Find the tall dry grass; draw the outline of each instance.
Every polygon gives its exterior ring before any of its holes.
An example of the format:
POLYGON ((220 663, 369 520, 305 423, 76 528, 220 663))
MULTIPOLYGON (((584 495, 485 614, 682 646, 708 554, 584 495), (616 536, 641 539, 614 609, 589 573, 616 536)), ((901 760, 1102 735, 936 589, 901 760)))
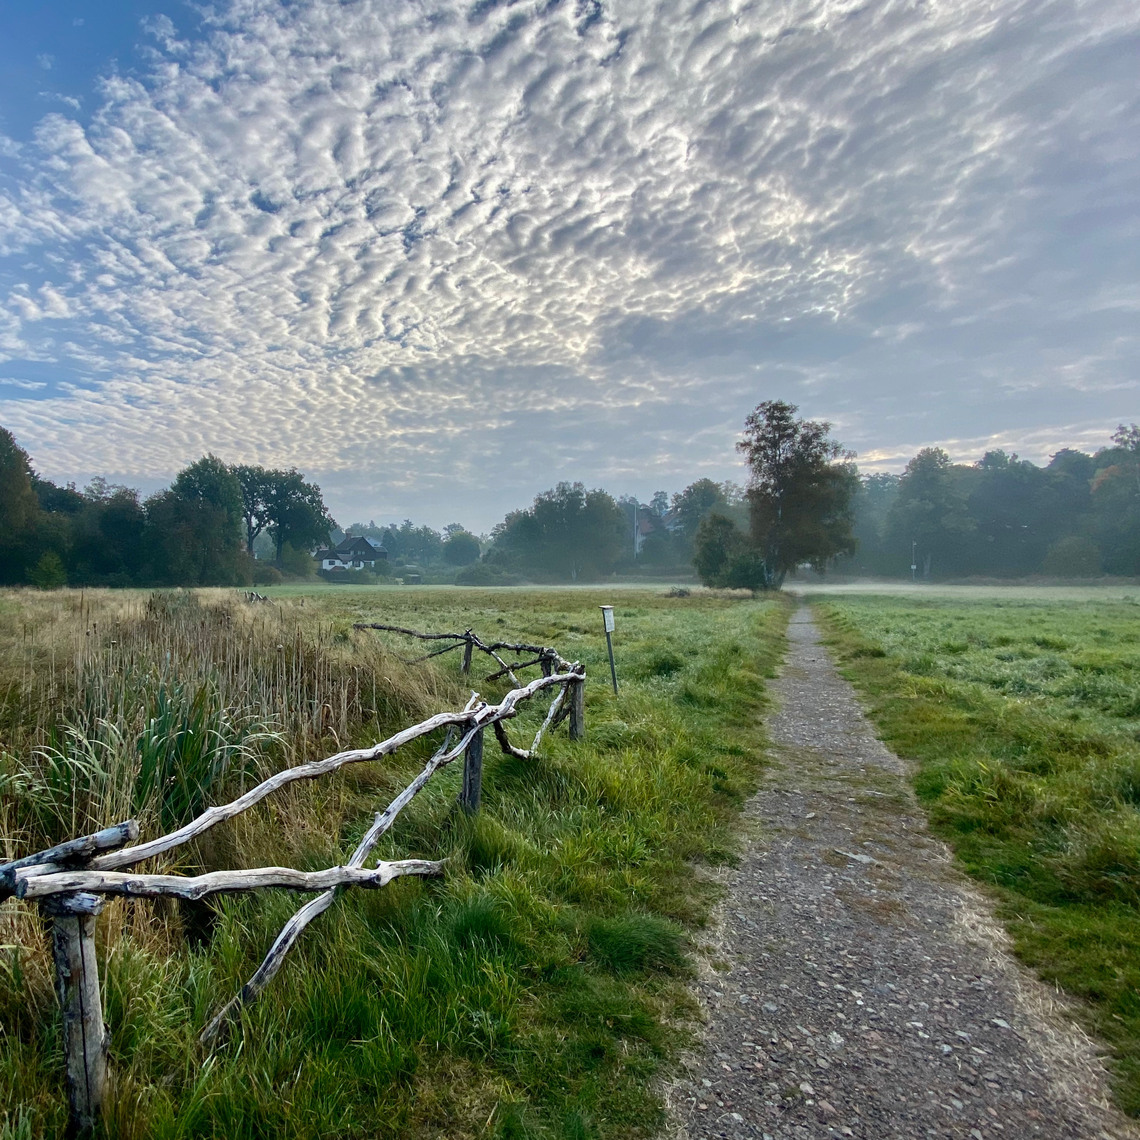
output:
MULTIPOLYGON (((187 822, 211 803, 222 802, 273 771, 369 740, 461 701, 457 686, 436 670, 419 670, 414 677, 368 638, 307 613, 300 600, 272 606, 250 605, 229 591, 159 592, 65 591, 0 595, 0 859, 10 859, 124 819, 137 818, 144 836, 155 836, 187 822)), ((342 781, 327 787, 293 788, 273 804, 151 864, 156 871, 288 862, 301 836, 337 831, 349 806, 342 781)), ((34 995, 33 1009, 51 1006, 47 949, 30 907, 0 903, 0 953, 19 951, 20 991, 34 995)), ((173 951, 204 907, 134 908, 112 903, 110 920, 100 925, 112 953, 121 933, 159 954, 173 951)))
POLYGON ((251 606, 224 592, 132 594, 79 591, 0 600, 0 782, 5 855, 61 840, 134 815, 148 833, 179 826, 212 801, 271 771, 350 744, 458 699, 457 688, 432 669, 411 676, 365 636, 307 616, 302 603, 251 606))

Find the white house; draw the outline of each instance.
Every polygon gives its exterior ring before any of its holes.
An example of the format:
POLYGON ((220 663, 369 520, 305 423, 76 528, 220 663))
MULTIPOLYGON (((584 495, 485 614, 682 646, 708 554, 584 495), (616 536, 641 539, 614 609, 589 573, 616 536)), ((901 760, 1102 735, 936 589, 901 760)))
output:
POLYGON ((374 570, 378 561, 386 561, 388 557, 387 550, 363 536, 348 536, 335 547, 318 549, 313 556, 319 563, 322 570, 334 571, 363 570, 374 570))

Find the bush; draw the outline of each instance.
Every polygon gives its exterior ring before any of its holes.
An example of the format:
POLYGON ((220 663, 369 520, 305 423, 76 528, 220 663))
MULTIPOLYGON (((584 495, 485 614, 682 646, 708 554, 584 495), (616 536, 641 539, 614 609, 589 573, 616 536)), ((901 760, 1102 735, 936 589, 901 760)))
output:
POLYGON ((288 543, 284 543, 281 553, 280 569, 289 575, 301 578, 313 578, 316 573, 318 565, 307 550, 295 548, 288 543))
POLYGON ((55 589, 66 585, 66 573, 62 562, 58 554, 53 551, 46 551, 29 573, 29 579, 31 584, 41 589, 55 589))
POLYGON ((520 576, 503 570, 491 564, 480 562, 462 569, 456 576, 455 581, 457 585, 478 586, 506 586, 519 584, 522 580, 520 576))
POLYGON ((768 583, 763 560, 758 550, 751 545, 747 535, 740 531, 730 519, 722 515, 712 514, 701 521, 695 537, 693 564, 702 583, 707 586, 721 588, 748 589, 754 592, 768 587, 768 583))
POLYGON ((1042 566, 1044 574, 1052 576, 1074 578, 1095 577, 1101 573, 1101 559, 1099 547, 1092 540, 1082 536, 1073 535, 1058 540, 1047 553, 1042 566))
POLYGON ((273 585, 284 581, 284 576, 277 568, 261 560, 255 560, 252 571, 252 580, 254 585, 273 585))
POLYGON ((349 585, 375 585, 377 580, 375 575, 368 571, 362 570, 326 570, 322 569, 317 571, 317 575, 322 579, 333 583, 349 585))

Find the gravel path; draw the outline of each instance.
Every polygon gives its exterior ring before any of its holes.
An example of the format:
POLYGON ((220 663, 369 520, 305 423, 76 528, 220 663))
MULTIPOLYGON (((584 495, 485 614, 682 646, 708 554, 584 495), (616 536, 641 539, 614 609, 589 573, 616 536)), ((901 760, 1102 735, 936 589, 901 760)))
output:
POLYGON ((1004 935, 990 916, 986 902, 951 865, 946 848, 930 836, 901 762, 877 740, 849 685, 835 670, 805 607, 791 621, 789 656, 772 692, 779 706, 767 725, 775 753, 763 787, 747 808, 760 836, 729 875, 718 940, 698 989, 708 1020, 704 1048, 668 1092, 675 1136, 693 1138, 858 1138, 864 1140, 920 1140, 924 1138, 1137 1138, 1140 1129, 1106 1105, 1103 1074, 1091 1044, 1074 1029, 1043 988, 1003 951, 1004 935))

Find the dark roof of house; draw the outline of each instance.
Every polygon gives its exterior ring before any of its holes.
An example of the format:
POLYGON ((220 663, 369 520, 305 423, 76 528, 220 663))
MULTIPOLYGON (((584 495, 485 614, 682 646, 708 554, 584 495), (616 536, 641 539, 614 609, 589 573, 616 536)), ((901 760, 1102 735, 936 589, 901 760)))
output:
POLYGON ((374 560, 378 557, 385 557, 386 553, 382 547, 363 536, 348 536, 335 548, 335 552, 341 559, 350 558, 358 560, 374 560))

